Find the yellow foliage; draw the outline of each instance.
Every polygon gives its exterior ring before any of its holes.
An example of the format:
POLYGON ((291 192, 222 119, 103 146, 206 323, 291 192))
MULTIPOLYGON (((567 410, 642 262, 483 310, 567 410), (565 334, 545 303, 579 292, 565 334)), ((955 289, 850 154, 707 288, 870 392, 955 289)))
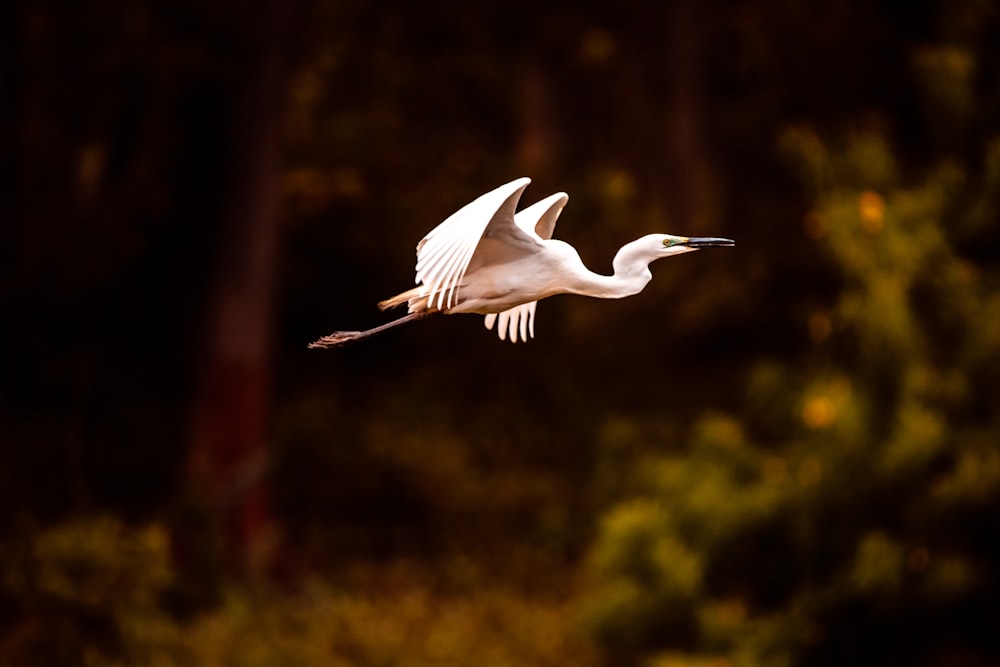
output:
POLYGON ((901 547, 882 533, 874 532, 865 536, 858 545, 850 577, 851 584, 858 590, 865 593, 885 593, 894 592, 901 586, 903 571, 903 552, 901 547))
POLYGON ((565 660, 584 667, 597 661, 591 645, 576 632, 575 617, 567 601, 550 598, 536 598, 510 590, 486 587, 464 594, 443 594, 416 580, 378 594, 336 590, 316 582, 297 594, 231 589, 222 607, 183 625, 171 627, 170 650, 162 653, 160 665, 175 667, 267 667, 278 665, 349 667, 359 665, 380 665, 384 667, 439 667, 466 665, 472 656, 478 666, 497 667, 561 664, 565 660))
POLYGON ((34 581, 16 579, 9 584, 33 586, 39 593, 96 608, 152 604, 171 576, 168 560, 166 534, 161 527, 154 525, 133 529, 112 518, 99 517, 92 520, 74 521, 57 526, 40 534, 34 542, 31 557, 34 564, 34 581))
POLYGON ((906 474, 916 467, 927 464, 946 444, 944 423, 939 415, 928 409, 915 404, 906 403, 898 411, 895 431, 882 453, 881 464, 886 471, 895 474, 906 474))

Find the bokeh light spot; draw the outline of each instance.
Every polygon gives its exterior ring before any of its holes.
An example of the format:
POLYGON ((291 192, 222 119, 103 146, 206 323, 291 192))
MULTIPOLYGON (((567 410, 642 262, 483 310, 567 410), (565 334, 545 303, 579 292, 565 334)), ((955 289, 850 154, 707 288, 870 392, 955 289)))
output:
POLYGON ((587 32, 583 35, 580 46, 580 55, 583 62, 589 64, 594 64, 603 63, 613 56, 616 48, 615 41, 611 34, 603 30, 595 29, 587 32))
POLYGON ((807 400, 803 406, 802 419, 807 426, 812 429, 819 429, 828 427, 836 418, 836 407, 831 399, 826 396, 816 396, 807 400))
POLYGON ((883 226, 885 205, 883 198, 878 193, 869 190, 864 192, 859 196, 858 207, 862 228, 871 235, 875 235, 882 231, 883 226))

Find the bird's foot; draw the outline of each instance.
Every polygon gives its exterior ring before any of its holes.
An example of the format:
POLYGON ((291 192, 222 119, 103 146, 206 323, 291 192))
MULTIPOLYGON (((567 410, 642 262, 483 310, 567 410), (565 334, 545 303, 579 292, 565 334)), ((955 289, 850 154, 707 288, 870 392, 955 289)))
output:
POLYGON ((307 348, 314 349, 335 347, 356 340, 372 336, 402 324, 429 316, 434 312, 422 312, 411 313, 382 325, 363 331, 339 331, 323 337, 309 344, 307 348))
POLYGON ((360 336, 364 332, 354 331, 338 331, 318 339, 308 344, 308 349, 319 349, 335 347, 354 340, 360 336))

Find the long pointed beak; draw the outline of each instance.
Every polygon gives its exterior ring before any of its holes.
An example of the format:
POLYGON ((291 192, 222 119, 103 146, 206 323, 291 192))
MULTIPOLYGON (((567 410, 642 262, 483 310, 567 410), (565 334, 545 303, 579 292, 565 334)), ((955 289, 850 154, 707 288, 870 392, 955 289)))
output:
POLYGON ((713 237, 692 237, 682 244, 692 248, 715 247, 720 247, 735 246, 735 241, 730 239, 713 237))

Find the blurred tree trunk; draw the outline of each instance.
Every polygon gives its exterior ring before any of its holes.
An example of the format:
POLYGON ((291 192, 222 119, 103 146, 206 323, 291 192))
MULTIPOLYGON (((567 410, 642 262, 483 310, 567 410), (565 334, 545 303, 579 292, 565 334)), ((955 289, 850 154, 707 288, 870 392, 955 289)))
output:
POLYGON ((235 97, 228 194, 222 203, 222 222, 214 282, 208 304, 205 344, 193 414, 194 432, 188 459, 189 481, 207 512, 207 525, 217 541, 214 549, 199 545, 200 555, 219 562, 197 565, 242 574, 260 574, 272 565, 279 536, 269 505, 265 481, 268 468, 267 441, 270 401, 271 369, 270 361, 278 244, 282 132, 287 80, 287 49, 294 26, 292 3, 269 2, 255 17, 246 16, 250 38, 247 63, 235 97))
POLYGON ((667 32, 665 61, 668 75, 665 121, 663 126, 666 131, 664 146, 665 173, 672 195, 668 204, 674 228, 688 234, 700 233, 704 226, 707 205, 710 200, 709 163, 705 142, 702 118, 705 113, 705 93, 702 82, 704 77, 706 19, 712 16, 710 9, 701 0, 673 0, 666 12, 667 32))
POLYGON ((522 171, 537 177, 548 170, 554 150, 553 145, 556 134, 552 128, 550 102, 548 93, 549 85, 544 71, 536 61, 527 61, 522 66, 519 81, 520 93, 518 97, 521 120, 521 130, 518 145, 518 157, 522 171))

